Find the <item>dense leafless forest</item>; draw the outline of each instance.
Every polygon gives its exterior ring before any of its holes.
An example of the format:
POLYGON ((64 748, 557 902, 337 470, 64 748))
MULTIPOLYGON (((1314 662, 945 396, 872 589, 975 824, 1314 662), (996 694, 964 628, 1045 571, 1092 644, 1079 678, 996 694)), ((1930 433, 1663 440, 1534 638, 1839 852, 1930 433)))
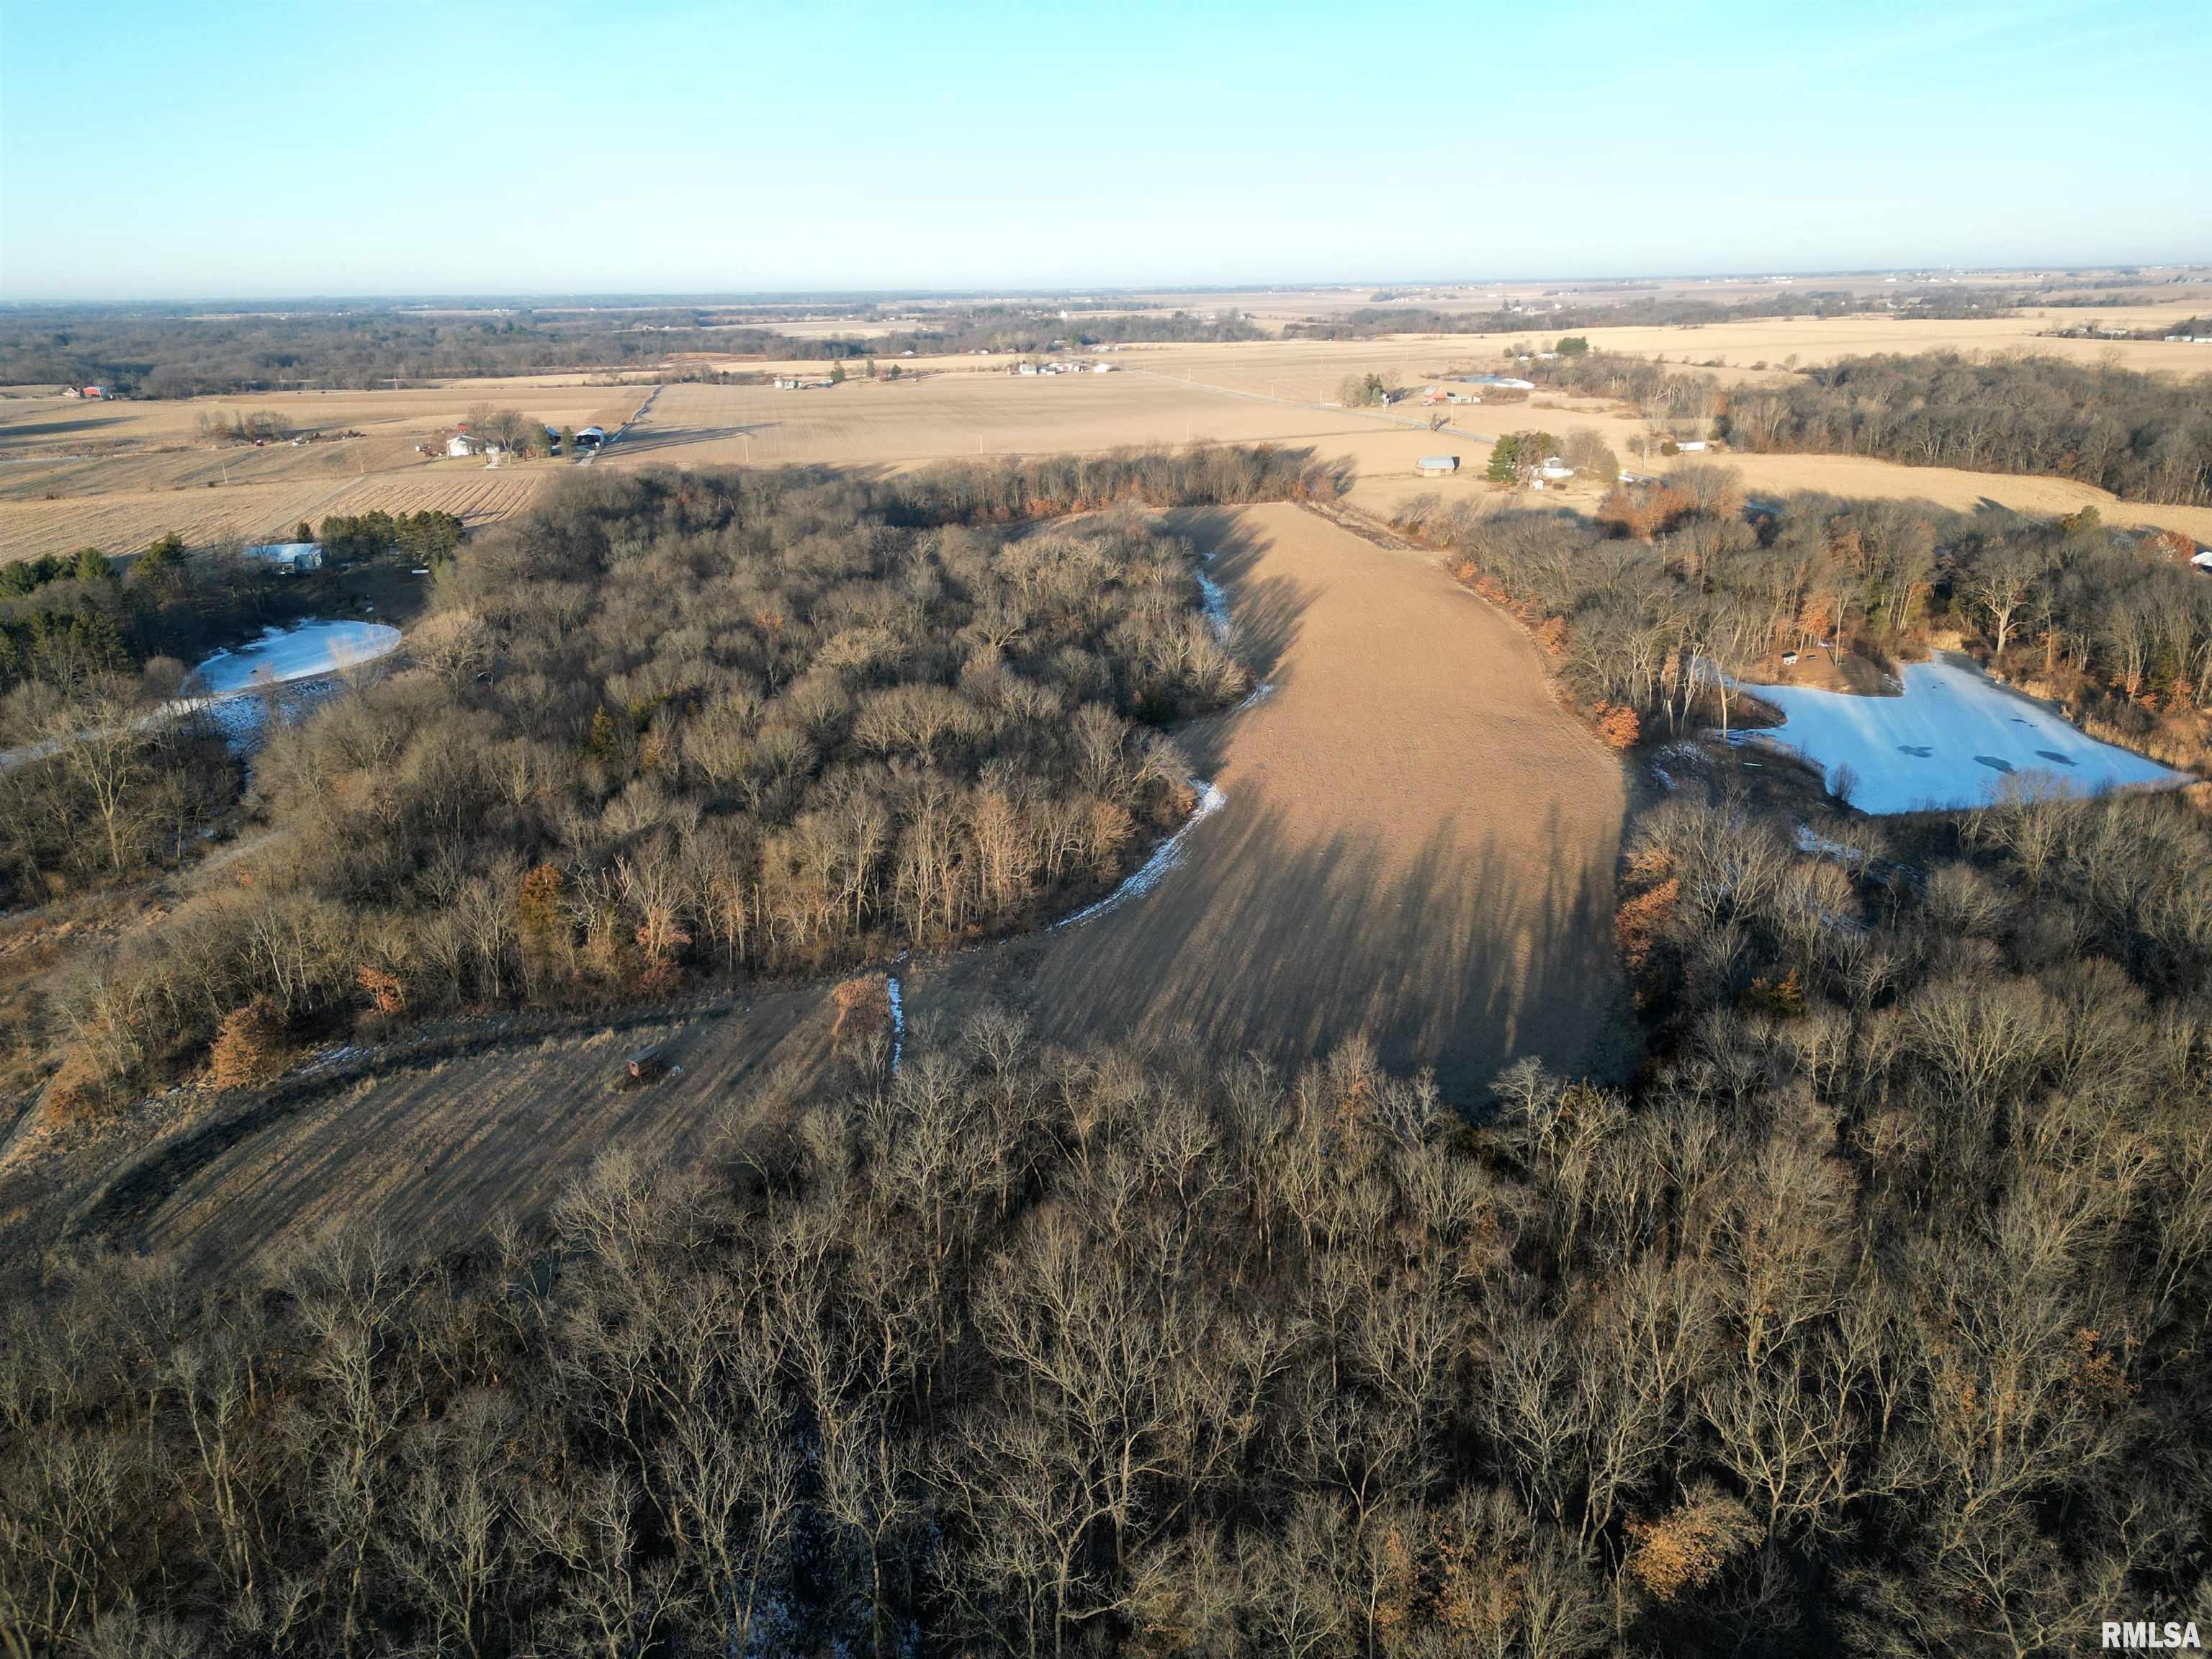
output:
MULTIPOLYGON (((940 470, 879 485, 823 472, 579 477, 525 520, 483 537, 444 568, 402 672, 378 676, 270 736, 255 761, 253 795, 279 849, 252 886, 204 892, 125 942, 58 1011, 76 1038, 54 1100, 86 1110, 116 1089, 141 1087, 216 1045, 217 1074, 241 1081, 293 1041, 368 1011, 390 1018, 464 1006, 638 998, 668 992, 693 973, 804 972, 1030 925, 1046 909, 1105 890, 1193 805, 1187 768, 1159 727, 1241 696, 1246 679, 1203 617, 1192 551, 1151 518, 1111 509, 1334 494, 1334 480, 1290 451, 1202 450, 940 470)), ((172 845, 166 781, 192 774, 184 728, 135 726, 110 681, 93 677, 56 719, 103 735, 0 775, 27 827, 12 848, 21 886, 129 866, 172 845), (140 837, 111 848, 88 836, 31 836, 29 825, 63 826, 94 799, 140 837), (84 757, 113 751, 111 768, 88 780, 84 757)))
POLYGON ((1598 354, 1537 362, 1528 371, 1540 382, 1635 400, 1659 420, 1692 415, 1742 450, 1865 454, 1907 464, 2075 478, 2125 497, 2181 503, 2212 502, 2212 380, 2160 376, 2040 356, 2006 356, 1982 362, 1949 351, 1849 358, 1808 370, 1784 387, 1721 386, 1711 377, 1688 375, 1638 359, 1598 354))
MULTIPOLYGON (((398 307, 336 313, 311 309, 204 315, 163 308, 39 307, 0 313, 0 384, 96 384, 136 396, 167 398, 297 388, 369 388, 459 377, 511 375, 574 368, 645 368, 678 354, 752 355, 777 359, 847 359, 979 350, 1043 350, 1057 339, 1076 343, 1262 338, 1261 331, 1235 313, 1206 316, 1141 306, 1111 316, 1010 303, 932 308, 926 321, 840 337, 785 334, 744 321, 751 313, 702 307, 665 310, 427 311, 398 307)), ((872 307, 854 313, 856 328, 874 321, 872 307)))
POLYGON ((1993 509, 1969 515, 1937 513, 1921 504, 1797 495, 1747 517, 1740 477, 1723 465, 1682 465, 1656 486, 1616 489, 1594 518, 1543 511, 1485 513, 1429 499, 1408 504, 1401 522, 1458 554, 1462 574, 1539 625, 1587 707, 1627 711, 1632 730, 1679 732, 1700 699, 1709 718, 1730 718, 1727 684, 1713 669, 1737 674, 1781 651, 1808 651, 1824 640, 1882 659, 1946 629, 2121 740, 2202 765, 2203 712, 2212 709, 2212 586, 2185 562, 2183 540, 2114 534, 2088 514, 2055 522, 1993 509))
POLYGON ((344 1231, 272 1263, 267 1281, 203 1293, 166 1260, 65 1259, 12 1281, 0 1367, 0 1613, 23 1650, 125 1655, 665 1653, 1502 1655, 2071 1652, 2115 1609, 2201 1607, 2212 1486, 2203 1366, 2212 1248, 2212 838, 2179 802, 2141 798, 2021 802, 1897 833, 1842 823, 1820 860, 1735 799, 1670 801, 1639 830, 1621 926, 1655 1050, 1632 1097, 1517 1067, 1479 1127, 1349 1051, 1293 1078, 1218 1054, 1042 1052, 1012 1018, 988 1015, 886 1075, 880 1043, 790 1111, 678 1170, 608 1158, 537 1233, 495 1225, 475 1249, 438 1261, 344 1231))

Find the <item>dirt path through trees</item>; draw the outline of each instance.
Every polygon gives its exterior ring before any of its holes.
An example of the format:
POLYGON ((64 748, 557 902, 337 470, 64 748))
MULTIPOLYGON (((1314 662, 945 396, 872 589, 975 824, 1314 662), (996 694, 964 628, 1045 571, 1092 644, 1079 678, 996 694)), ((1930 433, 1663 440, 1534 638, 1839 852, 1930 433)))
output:
POLYGON ((1626 800, 1619 763, 1556 706, 1545 687, 1538 652, 1518 626, 1449 580, 1430 552, 1390 550, 1291 505, 1186 515, 1188 532, 1217 549, 1210 571, 1230 593, 1239 652, 1273 690, 1240 710, 1196 724, 1181 735, 1197 773, 1224 791, 1227 804, 1185 837, 1181 864, 1151 891, 1090 921, 912 971, 904 982, 909 1024, 952 1019, 984 996, 1026 1010, 1051 1037, 1070 1042, 1193 1033, 1213 1047, 1295 1063, 1364 1032, 1392 1068, 1434 1066, 1449 1097, 1474 1102, 1504 1063, 1533 1054, 1557 1070, 1617 1073, 1626 1062, 1611 932, 1612 878, 1626 800))

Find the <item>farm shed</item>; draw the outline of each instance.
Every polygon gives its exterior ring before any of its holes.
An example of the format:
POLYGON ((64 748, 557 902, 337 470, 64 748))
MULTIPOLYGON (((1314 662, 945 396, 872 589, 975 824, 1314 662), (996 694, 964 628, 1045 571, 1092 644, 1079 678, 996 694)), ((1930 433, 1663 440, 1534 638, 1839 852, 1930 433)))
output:
POLYGON ((319 543, 252 544, 243 550, 247 558, 275 567, 289 574, 320 568, 325 558, 324 550, 319 543))
POLYGON ((448 439, 446 447, 446 453, 452 458, 465 458, 475 453, 472 441, 466 434, 455 434, 448 439))
POLYGON ((1420 459, 1417 464, 1417 471, 1421 477, 1437 477, 1447 476, 1456 471, 1460 465, 1460 458, 1455 454, 1425 457, 1420 459))

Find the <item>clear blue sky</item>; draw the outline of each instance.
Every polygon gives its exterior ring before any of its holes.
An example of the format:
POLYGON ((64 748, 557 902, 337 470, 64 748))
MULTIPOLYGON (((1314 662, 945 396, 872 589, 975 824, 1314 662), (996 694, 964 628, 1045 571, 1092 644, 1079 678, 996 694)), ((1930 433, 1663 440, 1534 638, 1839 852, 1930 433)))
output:
POLYGON ((1192 283, 2212 258, 2212 107, 2204 79, 2212 21, 2204 0, 2098 3, 1638 0, 1635 4, 1270 4, 1136 0, 1116 5, 477 4, 474 0, 0 0, 0 299, 1192 283))

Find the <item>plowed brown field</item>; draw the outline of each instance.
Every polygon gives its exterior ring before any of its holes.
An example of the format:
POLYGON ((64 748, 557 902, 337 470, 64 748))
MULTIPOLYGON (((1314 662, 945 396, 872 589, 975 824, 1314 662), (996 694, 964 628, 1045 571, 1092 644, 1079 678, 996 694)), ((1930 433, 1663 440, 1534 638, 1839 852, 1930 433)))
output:
POLYGON ((585 1032, 417 1068, 400 1065, 368 1081, 337 1089, 204 1161, 194 1161, 129 1232, 147 1244, 205 1260, 235 1261, 343 1217, 371 1222, 415 1244, 474 1235, 497 1212, 537 1212, 605 1151, 620 1146, 647 1159, 700 1153, 730 1113, 741 1113, 784 1074, 813 1073, 826 1060, 829 1018, 818 992, 773 994, 719 1018, 673 1019, 663 1024, 585 1032), (654 1042, 671 1042, 678 1070, 649 1088, 618 1087, 624 1056, 654 1042))
POLYGON ((1502 1065, 1528 1054, 1564 1073, 1619 1073, 1624 1064, 1620 980, 1612 943, 1612 880, 1626 800, 1621 768, 1549 695, 1539 655, 1522 629, 1451 581, 1430 553, 1388 550, 1300 508, 1271 505, 1188 519, 1191 530, 1219 548, 1212 569, 1230 592, 1239 644, 1273 690, 1249 708, 1194 726, 1182 737, 1195 769, 1224 792, 1225 803, 1184 837, 1182 862, 1152 890, 1091 921, 915 970, 905 982, 909 1018, 953 1018, 983 998, 1026 1008, 1046 1034, 1063 1041, 1200 1038, 1216 1053, 1254 1052, 1290 1066, 1364 1034, 1392 1068, 1434 1067, 1449 1097, 1476 1102, 1502 1065))

